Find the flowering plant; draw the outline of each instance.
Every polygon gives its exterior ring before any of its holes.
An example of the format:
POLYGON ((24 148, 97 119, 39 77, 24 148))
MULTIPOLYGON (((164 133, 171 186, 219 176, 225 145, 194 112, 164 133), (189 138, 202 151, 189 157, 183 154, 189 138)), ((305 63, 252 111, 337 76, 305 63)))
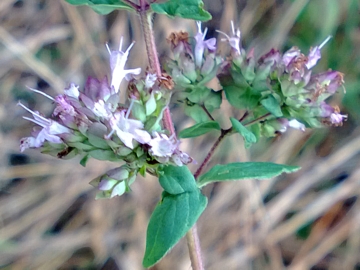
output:
POLYGON ((162 196, 151 217, 148 227, 146 248, 143 265, 148 268, 156 263, 187 233, 193 269, 203 269, 195 223, 206 207, 207 199, 201 192, 202 187, 214 182, 254 178, 265 179, 296 171, 298 167, 271 163, 249 162, 220 164, 203 173, 213 154, 225 137, 238 133, 243 137, 246 148, 257 142, 262 137, 272 137, 291 128, 302 130, 330 125, 340 126, 346 118, 338 109, 327 104, 325 100, 336 92, 343 84, 343 73, 329 70, 315 75, 312 70, 321 57, 321 48, 329 41, 329 37, 321 44, 312 48, 306 57, 296 46, 283 53, 274 49, 257 58, 253 49, 245 50, 241 44, 241 33, 231 22, 232 32, 228 34, 218 31, 222 41, 228 43, 229 54, 221 55, 217 50, 217 42, 215 38, 206 39, 207 29, 203 30, 200 22, 211 18, 200 0, 174 1, 161 2, 141 0, 137 3, 130 1, 90 0, 66 0, 71 4, 88 5, 98 12, 105 14, 117 9, 132 10, 140 15, 150 67, 143 73, 140 68, 124 69, 134 41, 126 50, 122 49, 122 37, 118 50, 112 50, 108 47, 112 80, 89 78, 83 88, 72 83, 63 93, 54 98, 34 89, 29 89, 42 95, 54 102, 55 106, 51 119, 18 103, 34 117, 23 117, 38 125, 30 136, 21 139, 20 147, 21 151, 31 148, 40 148, 42 152, 64 159, 80 155, 83 167, 89 158, 118 162, 122 165, 107 172, 90 182, 98 191, 96 198, 113 198, 131 190, 131 186, 139 173, 144 176, 148 173, 157 176, 163 191, 162 196), (186 32, 172 33, 168 40, 174 57, 161 68, 157 54, 151 22, 152 13, 157 13, 197 20, 198 31, 192 40, 186 32), (200 136, 212 131, 219 131, 220 135, 196 172, 192 174, 186 165, 194 161, 191 157, 180 150, 180 139, 200 136), (170 101, 182 104, 185 113, 195 121, 195 125, 176 133, 171 118, 169 107, 170 101), (224 129, 212 114, 219 109, 224 99, 243 114, 241 118, 230 117, 232 128, 224 129), (218 80, 222 90, 215 91, 208 86, 213 79, 218 80), (126 84, 126 100, 120 100, 119 91, 126 84))

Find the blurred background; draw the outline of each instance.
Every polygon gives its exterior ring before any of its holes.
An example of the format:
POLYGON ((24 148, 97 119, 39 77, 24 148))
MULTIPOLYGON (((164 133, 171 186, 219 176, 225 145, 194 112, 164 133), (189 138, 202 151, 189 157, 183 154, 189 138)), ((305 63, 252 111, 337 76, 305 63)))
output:
MULTIPOLYGON (((342 127, 332 127, 302 132, 290 130, 280 137, 262 141, 248 150, 244 150, 242 139, 236 136, 228 138, 215 156, 212 164, 239 161, 268 161, 302 166, 302 171, 267 181, 254 180, 208 185, 203 191, 209 199, 208 207, 199 220, 198 226, 206 269, 212 270, 227 269, 360 269, 360 128, 360 8, 358 0, 232 0, 216 1, 206 0, 205 7, 213 14, 213 19, 203 25, 209 28, 208 36, 217 36, 216 29, 229 33, 231 19, 241 28, 244 48, 254 47, 258 54, 264 53, 273 47, 284 50, 296 45, 306 54, 311 46, 319 45, 328 35, 334 36, 322 50, 322 59, 315 69, 319 71, 331 69, 345 73, 345 90, 335 94, 330 103, 339 105, 348 118, 342 127)), ((92 159, 84 169, 76 158, 66 161, 43 155, 36 150, 19 151, 19 139, 29 135, 33 124, 21 118, 27 113, 15 104, 20 100, 29 107, 49 115, 54 107, 45 97, 29 91, 26 87, 36 88, 52 96, 60 93, 72 82, 83 86, 87 76, 102 77, 109 74, 108 59, 105 43, 116 49, 121 35, 125 37, 123 49, 135 39, 136 43, 131 52, 127 68, 146 67, 147 61, 137 16, 120 11, 102 17, 86 7, 74 7, 62 1, 26 0, 1 0, 0 5, 0 269, 143 269, 141 265, 145 244, 147 221, 160 196, 161 190, 155 178, 139 178, 132 186, 133 192, 110 200, 94 201, 95 191, 87 182, 117 165, 92 159)), ((162 15, 153 19, 160 56, 168 55, 169 49, 166 39, 172 31, 186 30, 192 35, 196 30, 195 23, 188 20, 171 20, 162 15)), ((185 239, 181 241, 154 269, 191 269, 185 239)), ((189 153, 200 163, 215 140, 215 136, 209 135, 193 140, 184 140, 180 147, 189 153)), ((173 113, 177 130, 193 124, 174 106, 173 113)), ((228 106, 224 104, 222 109, 230 113, 228 106)))

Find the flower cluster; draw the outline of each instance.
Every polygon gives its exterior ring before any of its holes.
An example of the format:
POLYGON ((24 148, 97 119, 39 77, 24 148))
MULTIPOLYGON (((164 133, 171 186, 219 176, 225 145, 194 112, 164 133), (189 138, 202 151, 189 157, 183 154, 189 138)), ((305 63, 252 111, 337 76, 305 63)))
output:
POLYGON ((155 75, 149 73, 143 78, 134 78, 141 73, 141 68, 125 70, 125 66, 132 44, 128 47, 126 51, 122 51, 122 39, 119 50, 112 51, 108 48, 110 56, 111 78, 110 85, 107 78, 100 80, 89 77, 83 90, 73 83, 62 94, 53 98, 35 89, 29 89, 45 96, 56 104, 51 118, 46 118, 38 112, 31 110, 19 102, 19 105, 32 114, 33 118, 25 117, 23 118, 33 122, 40 126, 35 128, 30 137, 21 139, 20 150, 23 151, 29 148, 41 148, 43 152, 62 158, 70 158, 76 155, 82 155, 81 164, 85 165, 88 158, 92 157, 99 160, 124 161, 126 165, 113 169, 91 183, 96 184, 100 190, 98 197, 111 197, 119 195, 128 190, 130 185, 135 179, 138 172, 143 174, 147 171, 154 172, 159 164, 173 164, 179 166, 190 163, 192 159, 186 154, 179 150, 179 141, 173 136, 168 136, 162 128, 161 122, 164 110, 168 104, 170 97, 170 92, 166 89, 172 83, 162 83, 168 78, 159 78, 155 75), (129 81, 127 99, 124 103, 120 103, 120 85, 124 78, 129 81))
POLYGON ((178 92, 178 100, 184 104, 186 113, 197 122, 213 120, 210 114, 214 109, 218 109, 222 101, 221 91, 223 91, 229 103, 235 108, 246 111, 245 125, 257 119, 264 119, 252 125, 252 130, 259 135, 266 136, 273 136, 278 132, 285 132, 290 127, 303 130, 307 127, 320 127, 326 125, 340 126, 348 116, 340 113, 339 107, 332 107, 324 101, 335 93, 344 83, 342 73, 330 70, 315 74, 312 70, 321 57, 321 48, 329 41, 328 37, 321 45, 311 48, 307 56, 301 53, 299 49, 294 47, 282 54, 277 50, 273 49, 260 57, 256 57, 253 49, 246 51, 241 45, 241 34, 239 29, 235 30, 232 22, 232 35, 217 31, 229 45, 231 53, 223 58, 216 53, 216 40, 213 38, 205 40, 206 30, 202 34, 200 22, 198 24, 198 33, 194 36, 195 43, 190 43, 188 34, 183 32, 171 34, 169 39, 174 56, 167 66, 167 72, 173 76, 178 92), (222 89, 216 92, 206 87, 206 83, 217 77, 222 89))

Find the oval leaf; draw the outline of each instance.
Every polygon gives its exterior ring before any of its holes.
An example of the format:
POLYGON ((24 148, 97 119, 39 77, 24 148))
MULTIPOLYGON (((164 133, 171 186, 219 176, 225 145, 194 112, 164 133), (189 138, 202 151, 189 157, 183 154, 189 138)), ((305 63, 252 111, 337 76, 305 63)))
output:
POLYGON ((191 127, 187 128, 183 130, 179 133, 179 138, 190 138, 200 136, 209 132, 213 130, 221 130, 221 128, 219 124, 215 121, 209 121, 205 122, 199 123, 191 127))
POLYGON ((238 120, 232 117, 230 119, 233 127, 244 139, 246 148, 249 148, 252 144, 257 142, 257 139, 255 135, 238 121, 238 120))
POLYGON ((120 0, 67 0, 65 1, 73 5, 86 5, 90 7, 96 12, 100 14, 105 15, 117 9, 133 10, 133 8, 122 1, 120 0))
POLYGON ((197 189, 193 192, 187 192, 176 195, 172 195, 164 191, 162 201, 157 206, 151 216, 147 230, 146 244, 146 248, 143 262, 143 266, 147 268, 155 264, 165 256, 196 222, 206 207, 207 203, 207 198, 197 189))
POLYGON ((154 12, 167 15, 171 17, 175 17, 175 16, 183 18, 196 20, 203 21, 207 21, 212 18, 210 13, 203 9, 204 3, 200 0, 170 0, 164 3, 155 3, 151 4, 151 7, 154 12))
POLYGON ((201 187, 213 182, 226 181, 235 180, 254 179, 252 178, 261 179, 268 179, 279 175, 283 173, 291 173, 296 171, 300 169, 300 167, 277 164, 273 163, 261 162, 245 162, 243 163, 231 163, 223 165, 216 165, 206 173, 200 176, 198 182, 198 186, 201 187))
POLYGON ((279 117, 283 116, 283 114, 281 110, 281 107, 279 103, 273 95, 271 95, 265 99, 261 100, 261 102, 260 103, 272 114, 277 117, 279 117))
POLYGON ((159 175, 160 173, 159 180, 160 184, 167 193, 174 195, 180 194, 186 192, 190 192, 194 191, 198 189, 196 183, 195 179, 188 167, 184 166, 179 167, 177 166, 167 165, 159 169, 159 175))

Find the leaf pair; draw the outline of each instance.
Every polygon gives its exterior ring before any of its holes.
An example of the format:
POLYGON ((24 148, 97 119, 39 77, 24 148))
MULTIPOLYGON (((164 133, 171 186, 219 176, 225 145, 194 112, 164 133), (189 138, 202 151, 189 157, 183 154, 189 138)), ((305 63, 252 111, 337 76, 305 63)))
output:
MULTIPOLYGON (((171 17, 178 17, 195 20, 206 21, 211 19, 211 15, 207 11, 203 9, 203 2, 200 0, 170 0, 163 3, 154 3, 150 4, 150 7, 153 12, 167 15, 171 17)), ((135 10, 132 6, 128 4, 124 1, 118 0, 65 0, 69 3, 75 5, 85 5, 89 6, 96 12, 104 15, 118 9, 135 10)))
POLYGON ((156 207, 150 219, 147 230, 146 249, 143 262, 144 267, 149 267, 155 264, 165 256, 186 233, 190 230, 206 207, 207 203, 207 198, 201 192, 197 186, 193 176, 187 167, 163 166, 159 171, 160 174, 159 181, 164 190, 161 200, 156 207))

